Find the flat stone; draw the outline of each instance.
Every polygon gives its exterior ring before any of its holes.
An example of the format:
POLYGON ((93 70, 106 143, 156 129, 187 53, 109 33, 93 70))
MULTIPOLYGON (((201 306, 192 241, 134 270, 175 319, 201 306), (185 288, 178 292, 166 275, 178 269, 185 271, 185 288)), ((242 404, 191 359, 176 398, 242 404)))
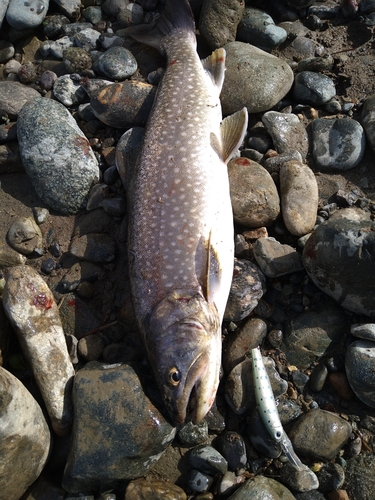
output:
POLYGON ((253 246, 253 251, 257 264, 265 275, 272 278, 299 271, 303 269, 302 259, 301 254, 297 252, 294 248, 288 245, 279 243, 278 241, 270 237, 265 238, 260 238, 256 240, 253 246))
POLYGON ((73 430, 72 445, 63 480, 63 488, 72 493, 83 491, 93 491, 99 488, 113 488, 127 481, 144 475, 159 458, 173 439, 176 430, 166 422, 161 414, 144 393, 141 382, 133 368, 126 364, 108 365, 94 361, 87 364, 77 373, 74 383, 73 391, 75 423, 73 430))
POLYGON ((375 408, 375 394, 374 387, 375 379, 374 375, 375 369, 375 342, 367 340, 358 340, 350 344, 346 352, 345 365, 346 374, 350 385, 356 395, 362 402, 371 407, 375 408))
POLYGON ((40 94, 34 89, 18 82, 8 81, 0 81, 0 111, 1 115, 7 115, 12 120, 16 120, 23 106, 28 102, 35 100, 36 98, 40 98, 40 94))

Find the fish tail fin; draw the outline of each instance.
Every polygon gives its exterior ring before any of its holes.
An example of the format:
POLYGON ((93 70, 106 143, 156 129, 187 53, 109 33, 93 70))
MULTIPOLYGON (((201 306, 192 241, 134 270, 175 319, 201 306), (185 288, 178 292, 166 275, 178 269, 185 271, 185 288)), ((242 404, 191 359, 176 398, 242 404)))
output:
POLYGON ((165 7, 160 18, 155 26, 145 25, 132 26, 125 30, 125 35, 131 37, 140 42, 151 46, 157 49, 164 54, 165 50, 163 40, 175 31, 184 31, 190 34, 193 41, 196 43, 195 34, 195 28, 194 17, 188 0, 167 0, 165 7))
POLYGON ((225 68, 225 63, 226 53, 224 48, 220 48, 215 50, 212 54, 203 60, 202 61, 203 68, 210 77, 217 88, 220 95, 224 80, 225 68))

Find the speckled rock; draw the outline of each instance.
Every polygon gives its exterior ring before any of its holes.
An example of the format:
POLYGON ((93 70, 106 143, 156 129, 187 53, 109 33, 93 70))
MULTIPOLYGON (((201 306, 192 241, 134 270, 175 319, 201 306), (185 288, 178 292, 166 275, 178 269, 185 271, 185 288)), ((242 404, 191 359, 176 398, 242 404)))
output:
POLYGON ((323 74, 309 71, 304 71, 297 74, 294 81, 293 90, 293 97, 297 102, 306 103, 316 107, 327 102, 335 96, 336 90, 333 82, 331 78, 323 74))
POLYGON ((0 81, 0 113, 8 116, 11 120, 17 119, 18 115, 25 103, 26 103, 40 97, 40 94, 34 89, 18 82, 8 81, 0 81))
POLYGON ((18 133, 21 157, 25 169, 39 197, 51 208, 63 214, 73 214, 84 208, 91 186, 99 181, 99 171, 98 164, 89 143, 68 111, 60 104, 50 99, 38 99, 24 106, 18 121, 18 133))
POLYGON ((375 94, 366 99, 362 109, 362 125, 365 131, 367 139, 372 149, 375 150, 375 94))
POLYGON ((38 404, 20 381, 5 369, 0 366, 0 492, 1 498, 5 500, 19 500, 28 488, 39 476, 47 460, 51 446, 51 439, 50 432, 42 411, 38 404))
POLYGON ((16 332, 24 354, 31 366, 36 381, 39 387, 55 432, 60 435, 68 433, 72 424, 71 387, 74 375, 74 369, 70 360, 60 319, 59 312, 52 293, 44 281, 31 266, 17 266, 7 270, 7 279, 3 297, 4 308, 7 315, 16 332))
POLYGON ((375 342, 367 340, 358 340, 350 344, 346 352, 345 367, 348 380, 352 389, 356 395, 362 402, 371 407, 375 407, 375 394, 374 387, 375 379, 374 375, 375 369, 375 342))
POLYGON ((249 113, 256 113, 269 110, 287 94, 293 84, 294 74, 288 63, 249 44, 241 42, 232 42, 225 45, 226 55, 226 73, 223 88, 221 94, 221 101, 224 115, 231 114, 246 106, 249 113))
POLYGON ((76 375, 73 389, 74 411, 74 423, 71 449, 63 479, 63 488, 70 492, 91 491, 97 488, 112 488, 123 481, 143 476, 159 458, 173 439, 176 430, 166 422, 158 410, 143 392, 141 381, 132 367, 126 364, 108 365, 94 361, 87 364, 76 375))
POLYGON ((313 228, 315 224, 318 206, 319 196, 317 181, 312 170, 306 165, 296 161, 289 161, 281 166, 279 175, 280 183, 281 209, 284 223, 289 232, 296 236, 302 236, 310 232, 313 228))
POLYGON ((318 489, 319 485, 318 479, 315 473, 308 467, 304 466, 302 470, 298 470, 289 463, 286 463, 280 470, 280 477, 281 481, 293 491, 303 492, 308 491, 312 491, 318 489))
POLYGON ((203 4, 199 20, 199 29, 201 34, 208 43, 212 50, 222 47, 229 42, 233 42, 236 37, 237 27, 245 8, 245 2, 242 0, 228 0, 224 3, 220 0, 206 0, 203 4))
POLYGON ((353 168, 359 164, 365 152, 365 133, 360 123, 355 120, 347 118, 328 119, 324 118, 313 120, 311 125, 313 145, 312 152, 315 165, 322 171, 345 171, 353 168))
POLYGON ((297 151, 301 154, 302 158, 305 158, 308 152, 309 147, 308 136, 304 126, 296 114, 290 113, 282 113, 274 111, 267 111, 262 117, 262 121, 266 129, 271 136, 273 141, 273 145, 279 154, 283 154, 297 151))
POLYGON ((112 80, 124 80, 134 74, 137 69, 137 63, 135 58, 130 51, 123 47, 113 46, 106 51, 94 62, 93 69, 100 74, 112 80))
POLYGON ((361 453, 361 454, 348 460, 345 472, 346 479, 344 485, 350 499, 361 500, 372 500, 374 495, 375 459, 374 454, 365 454, 361 453))
POLYGON ((90 93, 90 101, 93 111, 97 118, 107 125, 117 128, 126 128, 145 125, 153 103, 155 95, 155 88, 151 85, 133 80, 135 81, 127 81, 120 83, 115 83, 100 89, 99 91, 90 93))
POLYGON ((156 500, 186 500, 187 497, 185 492, 178 486, 169 482, 156 479, 148 479, 140 478, 130 482, 127 487, 124 500, 145 500, 149 499, 156 500))
POLYGON ((286 355, 289 363, 297 365, 301 369, 308 366, 315 360, 323 355, 327 355, 339 354, 345 334, 349 329, 349 325, 345 316, 340 308, 335 305, 322 305, 311 311, 305 311, 286 323, 282 348, 286 355))
POLYGON ((65 49, 63 53, 63 58, 66 69, 68 73, 78 73, 82 75, 91 68, 92 64, 92 60, 90 54, 84 49, 80 47, 70 47, 65 49))
POLYGON ((294 248, 288 245, 279 243, 278 241, 271 237, 265 237, 256 240, 253 246, 253 251, 257 264, 265 275, 272 278, 299 271, 303 269, 302 259, 301 254, 297 252, 294 248))
POLYGON ((53 0, 55 5, 56 5, 61 13, 68 17, 71 21, 75 21, 79 19, 81 10, 81 1, 79 0, 53 0))
POLYGON ((253 309, 257 306, 259 300, 266 291, 266 284, 265 277, 258 267, 249 261, 243 260, 235 259, 234 266, 234 271, 232 283, 224 316, 226 321, 240 321, 250 314, 253 309))
POLYGON ((79 104, 86 98, 86 94, 84 89, 79 81, 72 75, 68 74, 64 74, 56 79, 54 83, 52 91, 55 98, 61 103, 67 107, 74 105, 79 104))
POLYGON ((234 494, 230 496, 228 500, 249 500, 253 498, 255 500, 295 500, 295 499, 291 492, 284 485, 273 479, 262 476, 256 476, 250 480, 246 481, 244 485, 239 488, 234 494))
POLYGON ((292 426, 289 432, 289 436, 292 441, 296 453, 314 459, 326 461, 333 460, 339 451, 344 445, 351 435, 352 429, 351 425, 345 420, 333 413, 319 409, 311 410, 301 416, 292 426))
POLYGON ((228 170, 232 207, 235 221, 247 227, 254 228, 271 225, 276 219, 280 211, 280 201, 276 186, 271 176, 264 167, 255 162, 243 157, 239 157, 230 161, 228 165, 228 170))
POLYGON ((255 8, 250 7, 246 8, 238 26, 237 37, 238 41, 249 43, 265 51, 270 51, 274 49, 286 40, 287 36, 287 32, 282 27, 276 26, 271 16, 265 12, 255 8))
POLYGON ((303 253, 304 265, 310 277, 317 287, 332 297, 344 307, 354 312, 375 318, 375 297, 373 293, 375 282, 375 223, 369 219, 363 214, 362 220, 352 220, 351 209, 343 209, 337 217, 333 215, 330 219, 317 227, 307 241, 303 253))

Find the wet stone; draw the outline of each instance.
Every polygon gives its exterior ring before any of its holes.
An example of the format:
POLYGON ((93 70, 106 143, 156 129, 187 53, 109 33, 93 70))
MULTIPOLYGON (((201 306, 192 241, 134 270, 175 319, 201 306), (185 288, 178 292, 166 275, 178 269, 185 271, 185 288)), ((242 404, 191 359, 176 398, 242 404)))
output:
POLYGON ((335 96, 336 92, 335 86, 331 78, 322 74, 309 71, 304 71, 297 74, 294 81, 293 92, 293 99, 298 102, 309 104, 313 106, 318 106, 324 104, 335 96))
POLYGON ((155 479, 145 479, 142 478, 131 481, 127 487, 124 500, 139 500, 143 499, 164 500, 186 500, 187 497, 184 491, 176 485, 172 483, 155 479))
POLYGON ((316 475, 310 468, 306 466, 300 471, 293 467, 290 463, 286 463, 280 470, 280 480, 287 486, 294 491, 302 492, 316 490, 320 485, 318 479, 316 475))
POLYGON ((350 332, 353 336, 364 339, 369 340, 375 341, 375 324, 373 323, 366 323, 364 324, 353 324, 352 323, 350 332))
POLYGON ((225 431, 216 439, 215 445, 219 451, 227 461, 229 469, 235 471, 246 466, 247 460, 247 456, 245 443, 242 437, 239 433, 232 431, 225 431))
POLYGON ((223 474, 228 471, 228 466, 227 462, 224 458, 216 449, 211 446, 207 445, 199 445, 191 450, 189 457, 189 462, 191 467, 205 474, 215 475, 216 474, 223 474))
POLYGON ((302 259, 301 254, 297 252, 294 248, 288 245, 279 243, 278 241, 273 238, 270 237, 266 238, 260 238, 254 243, 253 248, 254 256, 259 267, 265 275, 272 278, 299 271, 303 269, 302 259))
POLYGON ((244 13, 238 26, 237 37, 238 41, 249 43, 265 51, 270 51, 274 49, 286 40, 287 36, 287 32, 283 28, 276 26, 271 16, 261 10, 249 7, 245 9, 244 13))
MULTIPOLYGON (((143 392, 142 384, 137 374, 131 366, 126 364, 108 365, 94 361, 87 364, 76 374, 73 390, 75 425, 73 429, 72 444, 63 480, 63 488, 70 492, 89 491, 99 488, 112 488, 127 480, 143 476, 159 458, 173 439, 176 430, 168 424, 157 409, 143 392)), ((133 495, 125 498, 140 498, 133 495)), ((173 492, 174 485, 170 485, 173 492)))
POLYGON ((69 433, 72 420, 71 397, 70 391, 74 375, 74 369, 69 357, 58 309, 51 291, 44 281, 34 269, 29 266, 19 266, 8 269, 6 285, 3 297, 3 303, 5 311, 18 336, 23 353, 29 362, 45 403, 54 431, 60 435, 69 433))
POLYGON ((307 272, 316 286, 334 299, 340 304, 351 311, 375 318, 375 297, 372 292, 375 281, 375 223, 367 218, 365 214, 359 213, 359 220, 354 220, 352 209, 343 209, 338 216, 334 215, 327 221, 317 227, 307 241, 303 253, 303 261, 307 272))
POLYGON ((33 253, 36 248, 40 248, 42 245, 42 234, 38 226, 32 218, 28 218, 22 217, 23 218, 16 219, 8 230, 7 237, 10 245, 17 251, 25 255, 29 255, 33 253))
POLYGON ((1 497, 5 500, 19 500, 28 488, 39 476, 47 460, 52 443, 49 429, 40 406, 19 380, 1 366, 0 368, 0 413, 1 417, 0 436, 0 479, 1 497))
POLYGON ((240 321, 250 314, 257 305, 259 300, 266 291, 266 286, 265 277, 259 268, 249 261, 235 259, 233 279, 225 312, 224 317, 226 321, 240 321))
POLYGON ((327 492, 340 489, 343 485, 345 480, 345 473, 343 467, 336 463, 331 464, 326 464, 321 470, 317 472, 317 476, 319 481, 319 490, 323 492, 327 492))
POLYGON ((97 49, 99 45, 100 35, 99 31, 91 28, 87 28, 77 33, 74 37, 74 42, 76 46, 81 48, 88 52, 88 53, 93 50, 97 49))
POLYGON ((85 98, 86 94, 80 82, 73 79, 70 75, 66 74, 57 78, 53 86, 53 94, 59 102, 61 102, 64 106, 68 107, 76 104, 80 104, 85 98))
POLYGON ((313 148, 312 152, 315 165, 323 171, 345 171, 353 168, 358 165, 364 155, 365 147, 365 133, 360 123, 353 119, 345 118, 331 119, 321 118, 313 121, 311 125, 312 131, 313 148))
POLYGON ((247 227, 254 228, 271 225, 276 219, 280 211, 280 202, 278 193, 274 182, 271 176, 266 169, 257 163, 246 158, 241 157, 236 159, 231 160, 228 165, 228 171, 230 186, 230 194, 235 221, 247 227))
POLYGON ((208 425, 206 420, 203 420, 203 422, 199 424, 195 425, 191 421, 187 423, 179 430, 178 435, 178 439, 182 446, 195 446, 204 442, 208 440, 208 425))
POLYGON ((256 476, 251 480, 246 481, 244 485, 240 486, 236 492, 229 497, 229 500, 244 500, 252 498, 259 500, 295 500, 294 496, 286 487, 276 480, 262 476, 256 476))
POLYGON ((308 458, 326 461, 333 460, 349 438, 353 429, 348 422, 335 414, 321 409, 315 410, 311 410, 301 416, 292 426, 289 435, 296 453, 308 458))
POLYGON ((210 476, 199 471, 192 469, 189 474, 188 485, 190 489, 196 492, 204 492, 208 491, 211 486, 213 482, 213 478, 210 476))
POLYGON ((370 407, 375 407, 374 375, 375 359, 375 343, 368 340, 358 340, 349 345, 346 353, 345 366, 347 376, 351 387, 358 398, 370 407))

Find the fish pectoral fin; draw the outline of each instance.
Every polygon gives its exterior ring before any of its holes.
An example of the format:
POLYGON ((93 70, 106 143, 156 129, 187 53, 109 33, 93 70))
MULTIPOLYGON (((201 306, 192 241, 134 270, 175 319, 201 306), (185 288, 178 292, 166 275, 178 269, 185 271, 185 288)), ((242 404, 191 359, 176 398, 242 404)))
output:
POLYGON ((214 51, 211 55, 201 61, 204 69, 208 75, 211 79, 214 85, 218 88, 218 92, 220 93, 223 85, 224 80, 225 66, 225 61, 226 53, 223 48, 219 48, 214 51))
POLYGON ((209 240, 207 248, 208 257, 207 258, 207 264, 206 287, 206 298, 207 302, 211 303, 215 303, 215 297, 219 291, 221 282, 222 274, 222 268, 220 264, 219 257, 217 252, 211 243, 211 230, 209 240))
POLYGON ((221 123, 222 152, 224 162, 227 163, 243 141, 247 129, 248 119, 248 115, 246 107, 229 116, 223 119, 221 123))

